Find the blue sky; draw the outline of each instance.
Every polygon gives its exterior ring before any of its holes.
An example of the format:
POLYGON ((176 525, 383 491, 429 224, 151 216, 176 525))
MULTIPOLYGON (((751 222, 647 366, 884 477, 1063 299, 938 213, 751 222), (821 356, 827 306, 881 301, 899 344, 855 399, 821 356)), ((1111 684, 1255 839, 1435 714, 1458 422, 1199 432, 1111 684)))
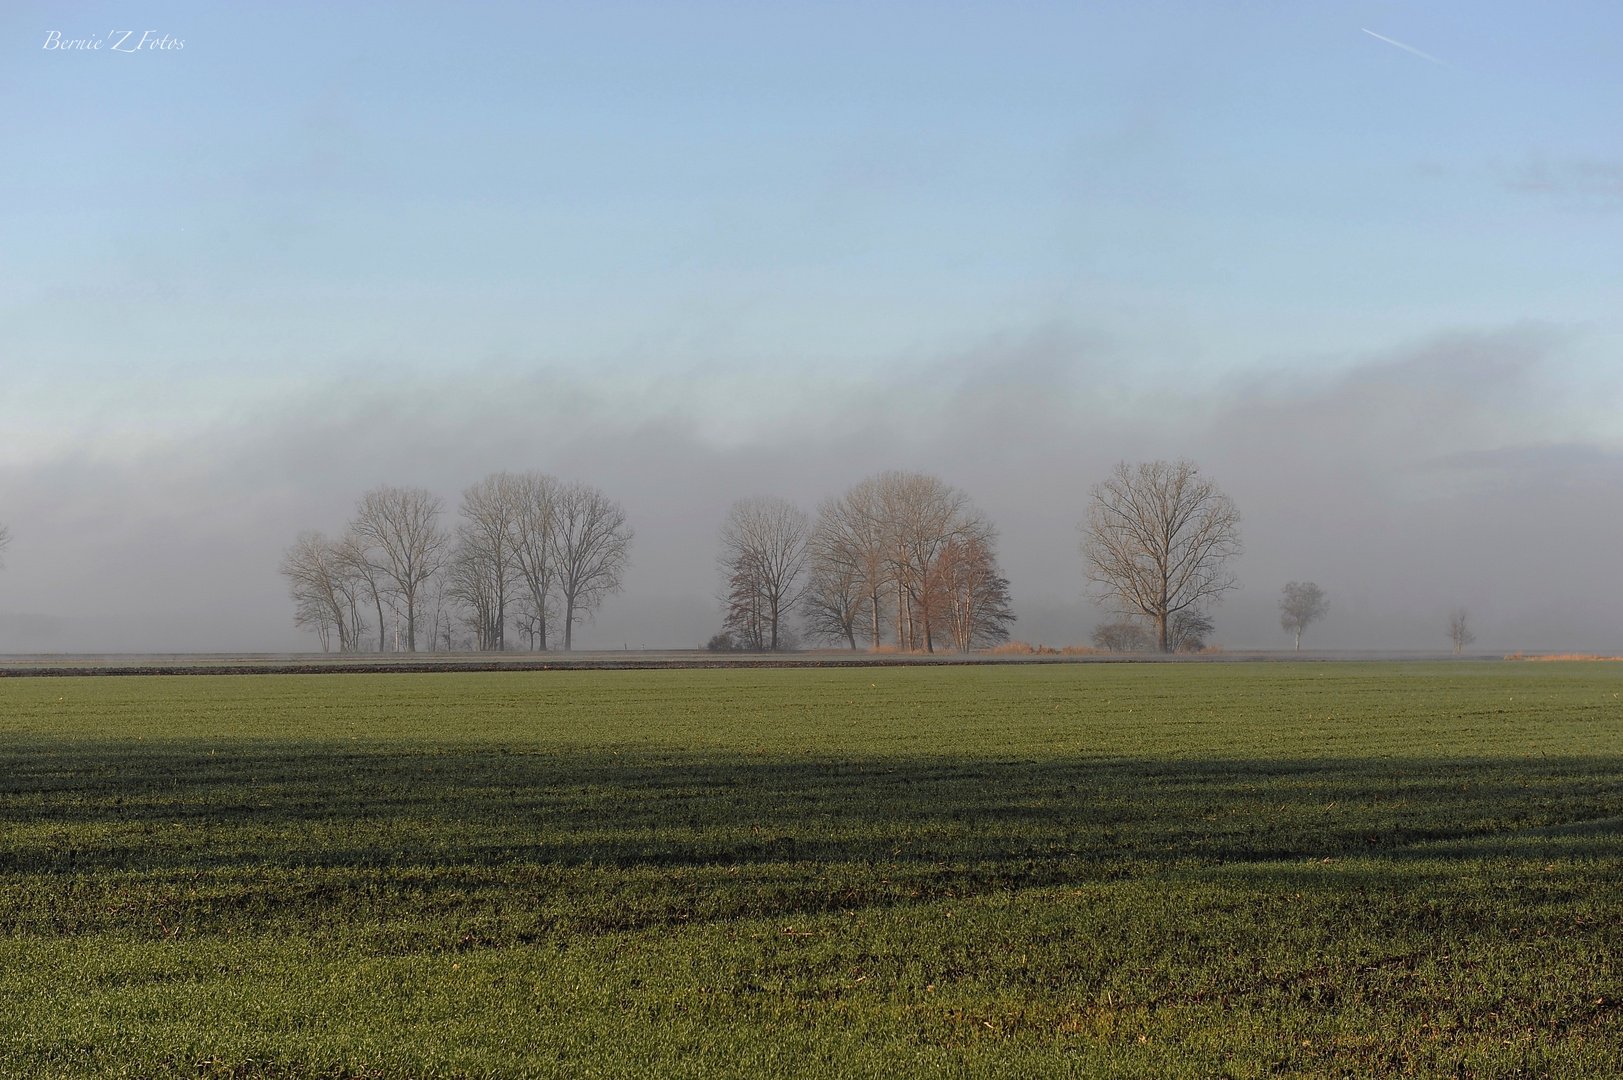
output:
POLYGON ((355 363, 450 368, 494 360, 550 365, 733 363, 825 368, 915 359, 1060 324, 1110 336, 1135 364, 1222 370, 1263 361, 1320 363, 1445 329, 1537 318, 1615 336, 1623 256, 1622 10, 1613 5, 1446 5, 706 5, 21 5, 3 20, 0 324, 8 367, 58 377, 278 379, 355 363), (86 39, 133 27, 184 39, 184 50, 126 55, 42 50, 49 31, 86 39), (1367 27, 1448 63, 1435 65, 1361 32, 1367 27))
MULTIPOLYGON (((691 426, 702 445, 744 447, 796 420, 796 438, 831 430, 862 388, 908 402, 911 425, 941 422, 964 379, 1018 384, 1037 401, 1051 390, 1127 427, 1174 395, 1185 413, 1334 383, 1449 341, 1539 340, 1539 374, 1429 453, 1479 453, 1549 443, 1619 449, 1617 364, 1623 321, 1623 8, 1615 4, 1024 4, 12 4, 0 12, 0 147, 0 496, 68 465, 112 471, 220 455, 232 429, 269 430, 346 397, 446 431, 513 385, 560 387, 549 408, 587 398, 603 416, 691 426), (181 49, 118 53, 119 30, 183 40, 181 49), (42 49, 52 34, 104 43, 101 51, 42 49), (951 384, 937 398, 911 392, 932 380, 951 384)), ((318 500, 324 477, 293 470, 265 484, 318 500)), ((1471 396, 1473 345, 1445 366, 1453 396, 1471 396)), ((412 477, 355 473, 352 486, 412 477)), ((474 476, 446 472, 447 496, 474 476)))

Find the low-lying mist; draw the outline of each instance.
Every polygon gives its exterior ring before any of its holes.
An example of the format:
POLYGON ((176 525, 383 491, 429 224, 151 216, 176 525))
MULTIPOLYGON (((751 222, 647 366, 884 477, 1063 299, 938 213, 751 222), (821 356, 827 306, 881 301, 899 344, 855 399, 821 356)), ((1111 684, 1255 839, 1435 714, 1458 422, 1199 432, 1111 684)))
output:
POLYGON ((1330 595, 1330 615, 1303 638, 1312 649, 1446 649, 1448 611, 1467 607, 1482 650, 1623 650, 1615 603, 1623 578, 1614 551, 1623 517, 1623 460, 1604 418, 1616 395, 1587 382, 1566 358, 1568 338, 1548 328, 1519 326, 1491 333, 1449 335, 1383 356, 1263 369, 1198 386, 1134 372, 1130 362, 1059 335, 893 366, 873 375, 780 376, 766 369, 657 376, 623 370, 591 376, 497 364, 457 377, 348 376, 265 394, 247 414, 194 424, 185 434, 143 434, 136 422, 105 421, 13 455, 0 473, 0 516, 16 536, 0 578, 0 651, 16 652, 312 651, 316 637, 295 630, 277 559, 300 529, 340 530, 362 490, 380 483, 423 485, 442 495, 453 515, 460 489, 494 469, 536 469, 597 484, 625 507, 636 533, 624 590, 578 633, 578 648, 700 647, 720 626, 715 531, 734 498, 772 493, 808 509, 864 476, 892 467, 930 472, 965 490, 996 524, 1018 616, 1014 637, 1055 646, 1085 641, 1104 614, 1086 597, 1077 531, 1091 487, 1116 460, 1189 456, 1237 502, 1242 515, 1241 588, 1211 613, 1223 648, 1288 648, 1276 606, 1285 581, 1314 580, 1330 595))

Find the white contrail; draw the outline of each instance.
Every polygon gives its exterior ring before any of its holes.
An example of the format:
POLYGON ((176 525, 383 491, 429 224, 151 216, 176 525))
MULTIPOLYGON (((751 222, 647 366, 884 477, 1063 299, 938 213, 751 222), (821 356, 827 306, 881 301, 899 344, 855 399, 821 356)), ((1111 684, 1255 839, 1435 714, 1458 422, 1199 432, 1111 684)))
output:
POLYGON ((1423 59, 1447 68, 1449 65, 1435 57, 1412 47, 1367 29, 1361 28, 1366 33, 1382 41, 1404 50, 1423 59))

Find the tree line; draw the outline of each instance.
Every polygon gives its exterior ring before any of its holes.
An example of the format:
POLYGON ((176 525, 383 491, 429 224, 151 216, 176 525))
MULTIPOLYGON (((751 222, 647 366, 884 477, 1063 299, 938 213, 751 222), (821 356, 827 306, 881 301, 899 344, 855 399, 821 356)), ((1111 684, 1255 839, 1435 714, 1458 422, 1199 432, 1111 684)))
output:
MULTIPOLYGON (((619 590, 633 535, 622 508, 596 487, 535 472, 497 472, 464 490, 454 529, 446 526, 443 501, 422 488, 381 486, 363 494, 342 536, 302 533, 280 564, 295 604, 295 623, 316 633, 324 650, 359 651, 393 649, 526 649, 572 648, 574 629, 619 590)), ((814 516, 778 496, 758 496, 734 502, 719 530, 722 628, 709 644, 715 650, 776 651, 807 642, 924 652, 983 649, 1007 641, 1016 616, 996 551, 998 529, 964 492, 928 473, 889 471, 865 479, 818 505, 814 516)), ((1108 651, 1200 652, 1213 632, 1212 608, 1238 585, 1231 563, 1242 552, 1238 506, 1189 460, 1118 463, 1091 491, 1080 544, 1091 597, 1114 616, 1094 629, 1093 644, 1108 651)), ((1328 613, 1329 601, 1317 583, 1290 581, 1279 601, 1281 624, 1299 650, 1302 633, 1328 613)), ((1462 608, 1451 615, 1449 632, 1456 654, 1473 640, 1462 608)), ((0 552, 10 535, 0 526, 0 552)))
POLYGON ((446 526, 443 500, 423 488, 381 486, 363 494, 342 536, 305 532, 285 551, 280 568, 295 604, 295 624, 316 633, 324 651, 360 652, 371 648, 374 629, 378 651, 417 651, 420 641, 446 652, 466 644, 480 650, 509 649, 508 627, 533 650, 549 649, 549 634, 562 633, 562 648, 572 649, 574 629, 619 590, 633 535, 622 508, 597 487, 536 472, 497 472, 464 490, 455 528, 446 526))
POLYGON ((972 650, 1007 640, 1014 619, 1007 580, 997 566, 995 527, 962 491, 924 473, 889 471, 864 480, 819 505, 815 519, 782 498, 763 496, 736 501, 721 528, 718 563, 723 584, 724 630, 710 642, 711 649, 780 650, 792 642, 786 623, 798 615, 799 629, 810 638, 858 649, 860 640, 876 650, 888 643, 903 651, 972 650))

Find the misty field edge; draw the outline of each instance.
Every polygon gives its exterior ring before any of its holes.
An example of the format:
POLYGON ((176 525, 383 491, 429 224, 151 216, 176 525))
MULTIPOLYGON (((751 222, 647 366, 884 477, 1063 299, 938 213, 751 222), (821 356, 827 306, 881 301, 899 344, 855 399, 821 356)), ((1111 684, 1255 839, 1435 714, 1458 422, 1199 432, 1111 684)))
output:
POLYGON ((1336 652, 1238 651, 1201 654, 1109 653, 1083 654, 832 654, 822 653, 713 656, 684 650, 647 650, 637 653, 564 654, 555 659, 537 659, 531 654, 509 658, 423 654, 373 660, 325 659, 319 653, 307 659, 222 657, 216 660, 205 654, 178 654, 173 660, 98 658, 94 661, 46 656, 0 657, 0 679, 22 677, 175 675, 262 675, 490 672, 676 670, 790 668, 822 669, 912 667, 1042 666, 1104 664, 1344 663, 1349 664, 1412 663, 1485 663, 1553 660, 1574 663, 1607 662, 1623 658, 1594 656, 1490 655, 1453 655, 1443 652, 1340 651, 1336 652))

